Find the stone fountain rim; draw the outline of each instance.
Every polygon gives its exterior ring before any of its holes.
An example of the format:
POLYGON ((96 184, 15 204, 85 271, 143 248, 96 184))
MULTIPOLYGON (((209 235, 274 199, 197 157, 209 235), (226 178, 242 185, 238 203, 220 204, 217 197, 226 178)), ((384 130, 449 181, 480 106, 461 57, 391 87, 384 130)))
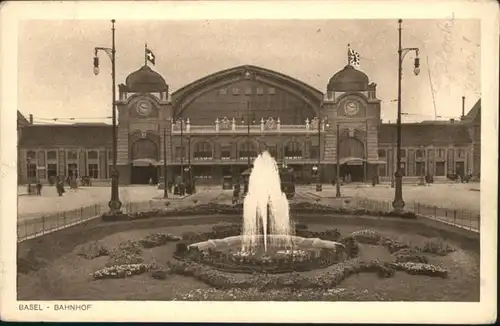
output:
MULTIPOLYGON (((236 235, 238 236, 233 236, 222 238, 211 239, 204 241, 199 242, 188 245, 188 248, 196 247, 200 250, 206 250, 199 247, 205 247, 204 244, 212 244, 217 246, 217 242, 227 241, 235 239, 241 240, 245 235, 236 235)), ((313 243, 318 241, 322 244, 329 244, 335 247, 339 246, 345 249, 345 245, 339 242, 327 240, 325 240, 318 238, 312 238, 302 237, 294 235, 290 235, 292 236, 288 236, 293 240, 300 240, 299 244, 304 241, 309 241, 313 243)), ((266 237, 286 237, 283 235, 271 234, 266 237)), ((320 246, 316 248, 324 248, 329 249, 329 246, 320 246)), ((257 238, 263 238, 265 235, 256 235, 257 238)))

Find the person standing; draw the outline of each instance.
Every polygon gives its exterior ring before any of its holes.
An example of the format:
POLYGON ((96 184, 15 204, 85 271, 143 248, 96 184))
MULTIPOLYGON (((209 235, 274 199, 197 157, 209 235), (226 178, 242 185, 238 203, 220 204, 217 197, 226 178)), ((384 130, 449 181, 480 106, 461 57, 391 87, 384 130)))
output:
POLYGON ((38 178, 36 184, 36 194, 37 196, 41 196, 41 192, 42 186, 41 182, 38 178))
POLYGON ((61 196, 65 192, 64 187, 64 183, 61 177, 58 177, 57 179, 56 188, 58 195, 61 196))

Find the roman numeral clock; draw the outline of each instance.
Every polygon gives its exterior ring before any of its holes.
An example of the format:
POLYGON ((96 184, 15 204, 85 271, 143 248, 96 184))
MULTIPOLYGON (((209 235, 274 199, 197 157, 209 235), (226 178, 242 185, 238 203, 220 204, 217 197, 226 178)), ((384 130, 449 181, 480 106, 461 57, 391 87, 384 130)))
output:
POLYGON ((345 103, 344 110, 345 114, 348 116, 352 116, 356 115, 359 111, 359 106, 357 102, 353 101, 348 101, 345 103))

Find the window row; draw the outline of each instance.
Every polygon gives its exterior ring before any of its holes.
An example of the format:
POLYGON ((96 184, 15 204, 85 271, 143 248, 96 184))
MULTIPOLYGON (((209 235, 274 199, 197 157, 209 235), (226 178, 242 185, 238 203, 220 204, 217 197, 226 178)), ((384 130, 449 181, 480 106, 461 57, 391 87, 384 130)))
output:
MULTIPOLYGON (((64 152, 66 153, 66 158, 69 160, 77 160, 78 158, 78 151, 74 150, 64 152)), ((48 152, 47 150, 47 160, 57 160, 58 156, 57 151, 53 150, 49 150, 48 152)), ((86 151, 87 155, 87 159, 98 159, 99 155, 98 156, 98 151, 94 150, 86 151)), ((38 154, 34 151, 29 151, 26 153, 26 157, 27 161, 35 160, 36 158, 36 154, 38 154)), ((108 151, 108 159, 112 159, 112 151, 108 151)))
MULTIPOLYGON (((414 162, 414 165, 412 167, 408 165, 404 162, 401 162, 401 171, 403 176, 424 176, 428 174, 435 176, 445 176, 450 173, 454 173, 462 175, 465 175, 465 162, 455 162, 455 164, 448 167, 445 161, 439 161, 434 164, 426 167, 425 162, 414 162)), ((378 165, 378 175, 383 177, 387 176, 391 176, 394 171, 390 167, 385 164, 378 165)))
MULTIPOLYGON (((415 156, 417 159, 421 158, 425 158, 426 154, 426 150, 424 149, 418 149, 416 150, 415 151, 415 156)), ((435 152, 435 156, 438 158, 443 158, 444 160, 445 156, 446 150, 444 149, 436 149, 435 152)), ((465 150, 463 149, 458 149, 456 152, 457 157, 460 158, 465 158, 465 150)), ((387 150, 383 149, 379 149, 381 150, 378 150, 378 154, 379 158, 385 158, 387 154, 387 150)), ((401 157, 405 159, 407 151, 406 149, 401 149, 401 157)))
MULTIPOLYGON (((58 165, 51 163, 47 164, 45 169, 42 169, 34 163, 27 163, 27 176, 31 181, 38 178, 43 179, 47 178, 48 179, 57 177, 58 175, 68 177, 74 177, 78 178, 81 176, 78 164, 74 163, 70 163, 65 166, 65 170, 58 173, 58 165)), ((100 179, 100 174, 99 165, 92 163, 87 165, 86 177, 87 176, 94 179, 100 179)), ((112 165, 108 165, 108 170, 106 175, 104 178, 111 176, 111 171, 112 165)))
MULTIPOLYGON (((193 153, 193 160, 209 160, 213 159, 213 148, 208 142, 200 142, 195 145, 193 153)), ((297 142, 290 142, 283 148, 283 154, 286 159, 301 159, 304 155, 301 145, 297 142)), ((253 143, 243 143, 238 149, 238 158, 246 158, 250 157, 253 158, 257 156, 258 150, 253 143)), ((221 149, 221 160, 227 160, 231 159, 231 146, 223 146, 221 149)), ((178 161, 181 158, 187 158, 186 147, 177 146, 175 153, 175 157, 178 161)), ((318 158, 319 149, 317 145, 309 144, 309 158, 318 158)), ((273 157, 277 157, 277 146, 268 146, 267 150, 273 157)))
POLYGON ((233 88, 221 88, 219 91, 219 95, 227 95, 230 91, 232 95, 239 95, 241 94, 250 95, 255 93, 257 95, 264 95, 264 93, 271 95, 275 95, 276 93, 276 89, 272 87, 267 88, 265 89, 262 87, 253 88, 251 87, 245 87, 242 91, 240 88, 236 87, 231 87, 233 88))

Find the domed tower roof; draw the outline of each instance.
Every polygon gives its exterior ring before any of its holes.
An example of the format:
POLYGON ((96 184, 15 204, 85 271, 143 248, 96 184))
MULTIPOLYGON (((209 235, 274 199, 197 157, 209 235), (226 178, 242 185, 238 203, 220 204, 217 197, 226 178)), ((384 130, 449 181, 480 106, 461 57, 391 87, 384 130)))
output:
POLYGON ((164 78, 158 73, 154 71, 148 66, 144 65, 138 70, 129 74, 125 81, 126 85, 129 92, 145 93, 150 92, 161 92, 168 91, 168 86, 166 83, 164 78))
POLYGON ((352 65, 347 65, 341 70, 334 74, 330 80, 327 86, 327 91, 364 91, 368 90, 369 81, 368 76, 364 73, 356 69, 352 65))

